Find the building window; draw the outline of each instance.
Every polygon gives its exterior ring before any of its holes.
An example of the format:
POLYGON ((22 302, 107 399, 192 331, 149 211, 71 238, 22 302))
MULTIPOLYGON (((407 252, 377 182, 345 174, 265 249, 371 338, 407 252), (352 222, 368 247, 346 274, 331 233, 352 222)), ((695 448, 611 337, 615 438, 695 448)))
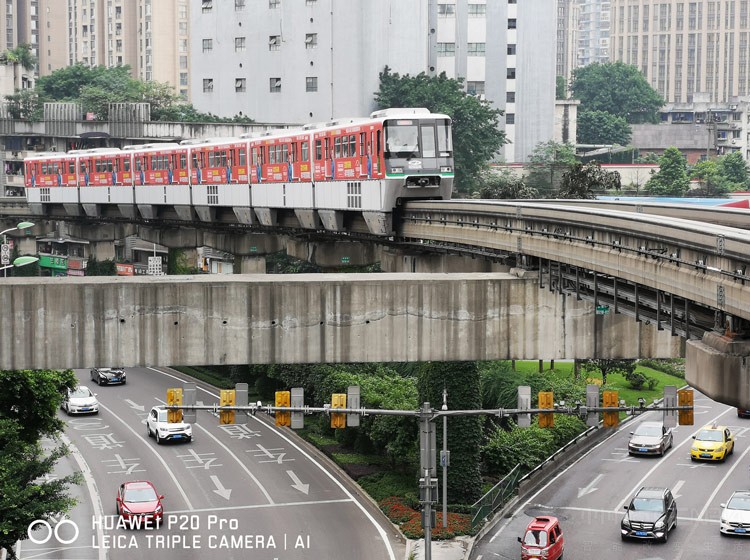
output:
POLYGON ((235 81, 235 91, 238 92, 245 92, 246 90, 246 79, 244 78, 236 78, 235 81))
POLYGON ((209 93, 208 92, 213 92, 213 79, 203 79, 203 92, 209 93))
POLYGON ((203 38, 202 43, 203 52, 208 52, 212 51, 213 45, 212 39, 204 39, 203 38))
POLYGON ((234 41, 235 43, 235 52, 242 52, 246 50, 246 38, 244 37, 236 37, 234 41))
POLYGON ((506 74, 506 78, 509 79, 515 79, 516 77, 516 69, 514 68, 508 68, 506 74))
POLYGON ((275 51, 280 49, 281 41, 281 37, 278 35, 271 35, 273 36, 269 36, 269 50, 271 51, 275 51))
POLYGON ((510 55, 515 55, 516 53, 516 44, 509 44, 507 47, 507 54, 510 55))
POLYGON ((516 19, 509 19, 508 22, 508 29, 516 29, 517 21, 516 19))
POLYGON ((467 43, 467 55, 470 56, 481 56, 481 57, 485 56, 485 43, 467 43))
POLYGON ((318 78, 316 77, 306 77, 306 91, 309 92, 317 92, 318 90, 318 78))
POLYGON ((512 92, 506 92, 506 102, 509 103, 515 103, 515 92, 511 91, 512 92))
POLYGON ((480 95, 485 93, 485 81, 467 81, 467 94, 472 95, 480 95))
POLYGON ((188 44, 187 46, 188 41, 185 39, 180 39, 179 42, 179 51, 182 53, 186 53, 188 49, 188 44))
POLYGON ((455 14, 455 4, 447 4, 441 3, 443 4, 438 4, 438 17, 453 17, 455 14))
POLYGON ((179 58, 179 65, 180 69, 185 70, 189 69, 188 68, 188 57, 182 54, 179 58))
POLYGON ((246 4, 246 0, 235 0, 235 10, 244 10, 246 4))
POLYGON ((486 4, 473 4, 469 3, 468 6, 468 17, 486 17, 486 4))
POLYGON ((437 56, 455 56, 455 43, 437 43, 437 56))
POLYGON ((269 0, 269 8, 272 9, 276 9, 280 7, 281 1, 282 0, 269 0))
POLYGON ((316 48, 318 42, 317 37, 317 33, 308 33, 310 34, 306 34, 305 39, 306 48, 309 49, 316 48))
POLYGON ((306 5, 308 5, 308 6, 316 4, 317 0, 306 0, 306 5))
POLYGON ((280 93, 281 91, 281 78, 270 78, 270 92, 273 93, 280 93))
MULTIPOLYGON (((182 21, 178 23, 179 35, 183 36, 188 34, 188 26, 187 22, 183 21, 182 21)), ((121 31, 120 24, 118 24, 118 30, 117 34, 119 35, 121 31)))
MULTIPOLYGON (((178 15, 179 19, 183 20, 187 19, 187 6, 183 5, 180 5, 179 8, 178 15)), ((115 8, 119 10, 121 8, 115 8)))
POLYGON ((204 13, 211 12, 213 7, 213 0, 202 0, 202 12, 204 13))
POLYGON ((180 75, 180 86, 187 86, 188 84, 188 73, 186 72, 181 72, 180 75))
POLYGON ((515 124, 515 114, 513 113, 507 113, 505 118, 506 124, 515 124))

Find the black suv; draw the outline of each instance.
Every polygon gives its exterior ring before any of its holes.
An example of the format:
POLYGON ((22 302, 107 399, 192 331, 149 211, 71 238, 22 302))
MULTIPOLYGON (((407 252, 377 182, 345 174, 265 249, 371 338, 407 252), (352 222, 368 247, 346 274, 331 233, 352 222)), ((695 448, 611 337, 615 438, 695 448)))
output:
POLYGON ((621 522, 621 536, 623 540, 630 538, 641 539, 652 539, 667 542, 670 530, 676 528, 677 514, 676 502, 668 488, 641 487, 628 505, 624 507, 627 511, 621 522))

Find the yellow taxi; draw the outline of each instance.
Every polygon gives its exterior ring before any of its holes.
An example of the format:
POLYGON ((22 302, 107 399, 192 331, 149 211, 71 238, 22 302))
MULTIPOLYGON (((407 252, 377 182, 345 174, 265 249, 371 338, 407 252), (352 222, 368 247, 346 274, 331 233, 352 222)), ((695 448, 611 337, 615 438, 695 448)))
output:
POLYGON ((734 452, 734 439, 729 429, 725 426, 720 426, 713 424, 703 427, 697 434, 693 436, 693 441, 690 452, 692 460, 723 461, 734 452))

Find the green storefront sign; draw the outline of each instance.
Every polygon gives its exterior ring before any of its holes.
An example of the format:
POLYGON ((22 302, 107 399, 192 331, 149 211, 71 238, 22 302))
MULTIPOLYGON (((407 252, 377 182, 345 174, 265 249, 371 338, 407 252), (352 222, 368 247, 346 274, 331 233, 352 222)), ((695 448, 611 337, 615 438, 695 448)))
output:
POLYGON ((40 255, 39 260, 39 267, 49 268, 57 270, 67 270, 68 266, 67 257, 62 256, 46 255, 40 255))

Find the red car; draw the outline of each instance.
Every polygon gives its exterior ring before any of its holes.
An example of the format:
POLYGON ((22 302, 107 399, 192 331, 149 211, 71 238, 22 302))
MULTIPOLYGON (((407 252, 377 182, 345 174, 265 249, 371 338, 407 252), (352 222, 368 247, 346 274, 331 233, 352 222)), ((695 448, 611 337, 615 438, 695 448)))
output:
POLYGON ((151 525, 160 523, 163 515, 163 509, 161 501, 165 496, 158 494, 153 484, 148 481, 129 481, 120 485, 116 499, 116 509, 117 515, 130 522, 133 526, 140 525, 151 525))
POLYGON ((528 525, 523 537, 518 537, 518 540, 521 544, 521 556, 522 560, 557 560, 563 557, 564 547, 564 540, 563 533, 557 518, 550 516, 540 516, 533 519, 528 525))

